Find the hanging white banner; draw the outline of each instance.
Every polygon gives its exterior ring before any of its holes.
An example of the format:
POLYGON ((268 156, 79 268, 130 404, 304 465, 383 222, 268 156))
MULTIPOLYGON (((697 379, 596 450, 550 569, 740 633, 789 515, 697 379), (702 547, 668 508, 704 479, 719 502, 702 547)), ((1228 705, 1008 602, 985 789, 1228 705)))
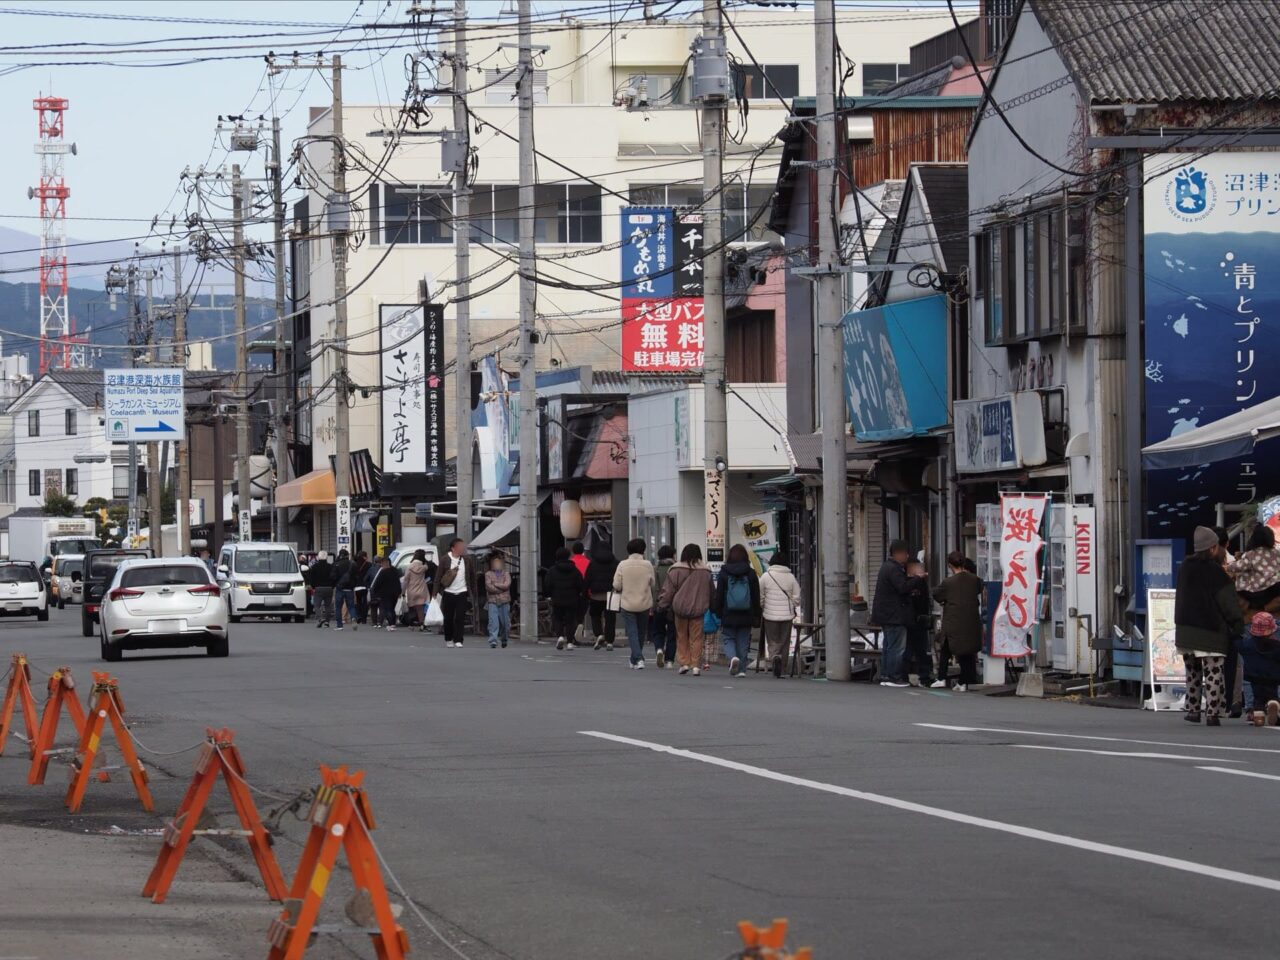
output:
POLYGON ((1001 494, 1001 534, 1000 557, 1002 592, 992 623, 991 655, 1010 658, 1021 657, 1031 652, 1027 634, 1038 623, 1039 555, 1043 542, 1040 532, 1048 499, 1047 495, 1001 494))

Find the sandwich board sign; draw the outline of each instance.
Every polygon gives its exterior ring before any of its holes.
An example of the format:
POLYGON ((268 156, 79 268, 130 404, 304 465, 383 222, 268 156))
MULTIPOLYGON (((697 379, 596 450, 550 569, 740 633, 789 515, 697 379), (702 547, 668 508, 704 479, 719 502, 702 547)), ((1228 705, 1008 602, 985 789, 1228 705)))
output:
POLYGON ((106 439, 116 442, 133 442, 180 441, 185 439, 184 372, 182 368, 125 368, 105 370, 103 393, 106 439))

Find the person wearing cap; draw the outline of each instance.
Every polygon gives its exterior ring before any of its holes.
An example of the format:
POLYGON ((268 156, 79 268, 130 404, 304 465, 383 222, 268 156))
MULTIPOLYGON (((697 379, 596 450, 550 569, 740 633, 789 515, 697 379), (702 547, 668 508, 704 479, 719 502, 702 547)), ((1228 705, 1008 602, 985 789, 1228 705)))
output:
POLYGON ((1244 621, 1232 581, 1224 568, 1218 535, 1212 528, 1197 526, 1193 535, 1193 553, 1184 559, 1178 573, 1175 604, 1175 642, 1184 659, 1187 678, 1186 721, 1199 723, 1203 714, 1208 725, 1218 726, 1225 699, 1224 660, 1232 648, 1232 638, 1243 633, 1244 621))
POLYGON ((1243 636, 1240 647, 1243 658, 1245 680, 1251 686, 1255 708, 1264 713, 1267 725, 1280 726, 1280 697, 1277 692, 1280 685, 1280 637, 1276 636, 1277 624, 1273 614, 1260 611, 1253 616, 1248 630, 1243 636))
POLYGON ((333 585, 333 576, 332 565, 325 550, 319 550, 307 573, 307 578, 313 590, 315 611, 317 619, 316 624, 317 628, 328 627, 332 615, 333 585))
POLYGON ((916 578, 908 576, 906 566, 911 553, 906 541, 893 540, 889 548, 889 555, 879 570, 871 612, 872 622, 881 628, 883 633, 883 646, 881 670, 881 685, 891 687, 908 687, 905 660, 908 628, 917 623, 913 595, 917 590, 926 589, 928 585, 916 578))

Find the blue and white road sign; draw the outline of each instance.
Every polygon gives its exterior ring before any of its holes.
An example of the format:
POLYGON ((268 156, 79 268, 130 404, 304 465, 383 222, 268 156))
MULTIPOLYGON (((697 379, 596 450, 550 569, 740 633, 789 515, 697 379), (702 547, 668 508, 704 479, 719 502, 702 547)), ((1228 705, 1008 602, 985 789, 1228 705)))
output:
POLYGON ((185 439, 184 371, 180 368, 105 369, 103 390, 106 439, 118 442, 144 442, 185 439))

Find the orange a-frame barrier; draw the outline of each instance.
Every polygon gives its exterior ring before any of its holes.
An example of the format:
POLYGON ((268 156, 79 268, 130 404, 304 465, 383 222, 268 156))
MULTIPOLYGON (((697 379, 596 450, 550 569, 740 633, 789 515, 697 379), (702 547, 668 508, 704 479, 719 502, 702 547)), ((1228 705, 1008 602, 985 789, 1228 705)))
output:
POLYGON ((741 956, 769 960, 812 960, 812 949, 808 947, 799 948, 795 953, 786 953, 785 942, 788 925, 787 919, 775 919, 770 927, 758 927, 748 921, 740 921, 738 927, 745 949, 741 956))
POLYGON ((141 893, 157 903, 163 902, 192 837, 196 835, 232 835, 247 837, 270 900, 283 901, 288 890, 271 848, 270 838, 262 823, 244 778, 244 766, 231 730, 207 728, 207 740, 196 759, 194 776, 174 818, 165 825, 160 855, 141 893), (243 829, 197 829, 197 824, 220 772, 226 785, 243 829))
POLYGON ((130 772, 135 788, 145 810, 152 813, 154 805, 147 783, 147 775, 141 764, 123 719, 124 707, 119 694, 117 680, 106 673, 94 671, 90 698, 97 697, 81 735, 75 762, 75 771, 65 799, 65 804, 69 812, 78 812, 83 800, 106 723, 109 719, 120 751, 130 772))
POLYGON ((0 755, 2 755, 10 734, 15 709, 20 705, 22 711, 27 733, 25 740, 34 757, 37 733, 35 701, 30 688, 30 668, 24 653, 15 653, 12 657, 10 672, 10 678, 2 708, 0 708, 0 755))
POLYGON ((301 960, 314 930, 319 911, 340 847, 344 849, 357 891, 368 895, 376 925, 367 929, 379 960, 402 960, 409 951, 408 935, 395 921, 383 882, 376 852, 368 831, 375 827, 366 792, 361 787, 364 771, 348 772, 346 767, 332 769, 321 765, 321 784, 317 789, 310 813, 311 830, 282 913, 272 923, 267 936, 272 946, 267 960, 301 960))
POLYGON ((28 777, 29 785, 40 785, 44 783, 50 761, 54 754, 60 752, 54 748, 60 716, 64 706, 75 728, 77 740, 82 737, 86 720, 84 710, 77 698, 74 679, 68 666, 60 666, 50 677, 48 683, 48 695, 41 718, 40 726, 34 747, 33 758, 28 777))

